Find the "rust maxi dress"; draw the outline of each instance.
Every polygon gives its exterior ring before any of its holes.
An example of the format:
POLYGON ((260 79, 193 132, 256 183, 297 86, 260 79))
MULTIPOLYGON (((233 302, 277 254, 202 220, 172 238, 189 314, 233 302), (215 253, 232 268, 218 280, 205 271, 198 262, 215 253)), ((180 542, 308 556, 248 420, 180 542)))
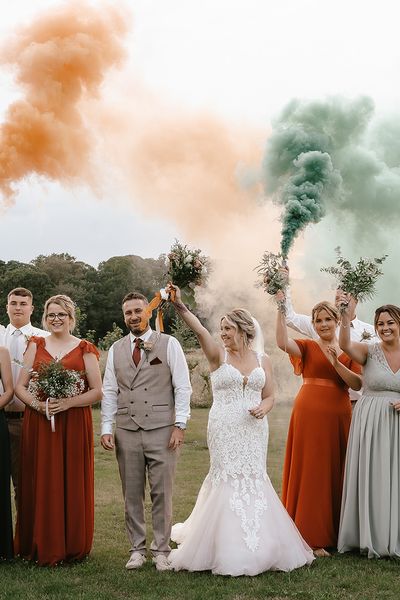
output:
MULTIPOLYGON (((295 340, 302 354, 301 358, 290 356, 295 374, 303 376, 303 384, 296 397, 291 417, 287 441, 283 475, 282 500, 289 514, 294 521, 303 537, 312 548, 335 548, 337 545, 346 450, 351 418, 351 406, 347 386, 337 373, 316 341, 303 339, 295 340)), ((360 373, 362 368, 343 353, 339 357, 339 361, 354 372, 360 373)))
MULTIPOLYGON (((16 529, 15 550, 22 558, 34 561, 41 565, 54 565, 62 561, 79 560, 88 555, 92 545, 94 526, 94 464, 92 415, 90 406, 72 408, 55 416, 55 432, 51 432, 51 426, 46 417, 27 406, 24 417, 21 447, 21 461, 19 487, 19 500, 16 529)), ((93 353, 98 357, 98 350, 90 343, 83 340, 60 360, 66 369, 85 372, 83 356, 87 353, 93 353)), ((33 369, 37 369, 41 363, 54 360, 45 348, 45 338, 34 337, 37 348, 33 369)))

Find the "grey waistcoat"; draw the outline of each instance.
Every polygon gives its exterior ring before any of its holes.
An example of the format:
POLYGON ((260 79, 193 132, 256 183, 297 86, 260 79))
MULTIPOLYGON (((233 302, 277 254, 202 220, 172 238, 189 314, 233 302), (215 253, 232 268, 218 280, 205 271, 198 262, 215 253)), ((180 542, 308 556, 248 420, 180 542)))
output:
POLYGON ((116 427, 129 430, 136 430, 140 428, 146 430, 154 429, 174 424, 175 420, 175 414, 174 393, 170 369, 167 363, 167 348, 169 336, 153 332, 149 340, 153 348, 148 352, 144 351, 140 362, 136 368, 133 361, 129 334, 114 344, 113 352, 114 368, 118 385, 118 393, 116 423, 116 427))

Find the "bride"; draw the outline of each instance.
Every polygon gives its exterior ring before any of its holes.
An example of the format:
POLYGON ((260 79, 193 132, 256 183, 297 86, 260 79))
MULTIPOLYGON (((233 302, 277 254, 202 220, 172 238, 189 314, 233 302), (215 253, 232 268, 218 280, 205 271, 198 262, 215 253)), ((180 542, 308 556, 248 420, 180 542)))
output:
POLYGON ((270 359, 263 353, 261 329, 246 309, 234 309, 221 318, 220 324, 222 345, 214 340, 210 334, 182 302, 179 288, 171 284, 167 290, 175 293, 174 307, 185 322, 197 336, 210 365, 213 394, 213 405, 210 411, 208 426, 208 443, 210 455, 210 470, 201 487, 194 509, 186 521, 173 526, 171 537, 178 544, 178 548, 170 552, 169 559, 174 570, 194 571, 211 570, 214 574, 233 575, 256 575, 267 570, 289 571, 312 562, 314 557, 311 550, 302 538, 280 501, 266 472, 266 464, 268 437, 268 424, 266 416, 273 406, 273 383, 270 359), (261 346, 256 350, 256 336, 261 346))

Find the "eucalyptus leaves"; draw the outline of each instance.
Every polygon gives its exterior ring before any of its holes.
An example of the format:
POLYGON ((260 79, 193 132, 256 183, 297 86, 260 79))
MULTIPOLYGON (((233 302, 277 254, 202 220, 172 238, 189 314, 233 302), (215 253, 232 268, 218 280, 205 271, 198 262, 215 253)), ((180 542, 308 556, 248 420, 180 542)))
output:
MULTIPOLYGON (((259 287, 263 287, 266 292, 271 295, 275 295, 277 292, 285 290, 288 284, 288 274, 285 260, 282 254, 275 254, 271 252, 265 251, 259 264, 255 269, 260 279, 260 280, 256 285, 259 287)), ((277 302, 279 310, 285 314, 285 301, 278 300, 277 302)))
POLYGON ((361 302, 371 299, 376 293, 375 287, 378 279, 383 273, 381 266, 384 261, 387 257, 387 254, 377 258, 367 258, 361 257, 354 266, 346 259, 342 255, 340 247, 336 247, 335 251, 337 255, 337 265, 332 267, 322 267, 321 271, 326 272, 334 276, 337 283, 337 287, 341 289, 346 293, 350 294, 357 300, 361 302))

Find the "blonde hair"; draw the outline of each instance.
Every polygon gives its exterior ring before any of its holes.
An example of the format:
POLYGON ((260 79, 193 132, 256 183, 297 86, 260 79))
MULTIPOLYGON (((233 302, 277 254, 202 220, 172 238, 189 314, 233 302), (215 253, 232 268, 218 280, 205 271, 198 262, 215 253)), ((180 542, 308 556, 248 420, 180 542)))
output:
POLYGON ((254 322, 251 313, 245 309, 237 308, 239 309, 234 309, 225 315, 221 317, 220 324, 224 318, 230 326, 234 327, 237 331, 243 335, 244 346, 250 346, 255 337, 256 331, 254 322))
POLYGON ((314 306, 312 310, 312 323, 314 324, 316 319, 318 315, 322 310, 326 310, 327 313, 334 319, 337 324, 340 319, 340 313, 337 307, 330 302, 326 301, 321 301, 314 306))
POLYGON ((47 324, 48 306, 53 303, 61 307, 67 313, 69 318, 70 324, 69 330, 72 332, 76 325, 75 308, 75 304, 71 298, 63 294, 59 294, 51 297, 46 301, 44 308, 42 319, 42 325, 44 330, 49 331, 47 324))

